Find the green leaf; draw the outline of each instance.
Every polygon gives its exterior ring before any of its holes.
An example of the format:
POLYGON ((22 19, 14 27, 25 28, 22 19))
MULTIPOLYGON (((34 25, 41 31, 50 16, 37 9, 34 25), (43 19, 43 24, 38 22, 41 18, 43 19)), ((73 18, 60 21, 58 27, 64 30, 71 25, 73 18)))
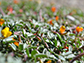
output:
POLYGON ((65 43, 65 41, 60 41, 63 43, 65 43))
POLYGON ((57 40, 56 39, 53 41, 55 46, 57 46, 57 40))
POLYGON ((28 57, 30 57, 29 54, 29 50, 30 49, 26 48, 26 52, 28 57))
POLYGON ((40 27, 38 26, 40 25, 36 25, 36 28, 40 27))
POLYGON ((12 43, 16 42, 12 40, 11 41, 7 41, 8 43, 12 43))
POLYGON ((27 34, 24 34, 25 38, 27 38, 27 34))
POLYGON ((76 45, 78 49, 79 47, 78 43, 77 45, 76 45))
POLYGON ((40 57, 41 58, 47 57, 47 55, 43 54, 38 54, 37 53, 36 58, 40 57))
POLYGON ((21 52, 23 49, 23 44, 19 44, 19 48, 21 52))
POLYGON ((58 34, 56 34, 58 38, 62 41, 63 41, 60 35, 58 34))
POLYGON ((16 25, 22 27, 24 26, 20 24, 19 24, 16 25))
POLYGON ((29 47, 29 49, 36 49, 38 47, 36 46, 33 46, 29 47))
POLYGON ((69 34, 69 36, 75 36, 75 34, 69 34))
POLYGON ((52 51, 50 50, 48 51, 56 56, 55 57, 59 58, 58 57, 58 55, 52 51))
POLYGON ((64 61, 65 61, 65 58, 63 56, 59 55, 59 58, 64 61))
POLYGON ((61 41, 61 45, 63 43, 65 43, 61 36, 58 34, 56 34, 59 39, 61 41))
POLYGON ((31 57, 33 57, 37 52, 38 51, 34 50, 31 52, 31 57))
POLYGON ((80 46, 81 45, 79 37, 77 42, 79 45, 80 46))
POLYGON ((9 44, 15 52, 16 50, 16 46, 12 43, 13 44, 9 44))
POLYGON ((81 49, 81 53, 83 53, 83 49, 81 49))

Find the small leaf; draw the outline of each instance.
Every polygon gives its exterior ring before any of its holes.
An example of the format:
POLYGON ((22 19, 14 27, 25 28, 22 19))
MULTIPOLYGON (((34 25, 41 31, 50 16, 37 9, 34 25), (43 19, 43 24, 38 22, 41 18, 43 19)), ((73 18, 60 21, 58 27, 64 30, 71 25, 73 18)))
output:
POLYGON ((63 56, 59 55, 59 58, 64 61, 65 61, 65 58, 63 56))
POLYGON ((56 34, 59 39, 61 42, 61 44, 65 43, 62 38, 59 34, 56 34))
POLYGON ((55 46, 57 46, 57 40, 56 39, 53 41, 55 46))
POLYGON ((33 57, 37 52, 38 51, 34 50, 31 52, 31 57, 33 57))
POLYGON ((15 52, 16 50, 16 46, 12 43, 13 44, 9 44, 15 52))
POLYGON ((36 49, 38 47, 36 46, 33 46, 29 47, 29 49, 36 49))
POLYGON ((62 41, 63 41, 60 35, 58 34, 56 34, 58 38, 62 41))
POLYGON ((23 44, 19 44, 19 47, 20 51, 23 50, 23 44))
POLYGON ((36 58, 40 57, 41 58, 47 57, 47 55, 43 54, 38 54, 37 53, 36 58))
POLYGON ((30 57, 29 54, 29 50, 30 49, 26 48, 26 52, 28 57, 30 57))
POLYGON ((66 57, 68 60, 68 58, 72 58, 76 56, 73 54, 71 54, 66 57))
POLYGON ((81 53, 83 53, 83 49, 81 49, 81 53))
POLYGON ((77 43, 78 43, 80 47, 81 44, 79 37, 77 43))
POLYGON ((75 34, 69 34, 69 36, 75 36, 75 34))

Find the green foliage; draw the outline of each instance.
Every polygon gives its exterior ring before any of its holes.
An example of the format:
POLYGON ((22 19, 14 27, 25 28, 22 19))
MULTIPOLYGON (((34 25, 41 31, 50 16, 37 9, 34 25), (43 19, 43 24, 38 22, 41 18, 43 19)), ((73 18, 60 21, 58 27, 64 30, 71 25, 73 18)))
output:
MULTIPOLYGON (((57 11, 53 13, 51 10, 52 5, 50 6, 46 6, 40 3, 39 5, 38 1, 22 1, 17 4, 12 3, 14 2, 7 3, 9 2, 2 1, 1 4, 1 8, 6 15, 1 15, 4 13, 0 13, 0 17, 5 20, 5 21, 2 26, 0 24, 0 54, 5 55, 2 58, 9 59, 11 55, 12 57, 14 59, 10 60, 10 61, 14 61, 16 60, 12 60, 15 59, 19 58, 20 61, 24 63, 38 63, 36 62, 40 63, 42 61, 43 63, 49 60, 52 60, 52 62, 61 63, 69 63, 73 58, 79 54, 84 52, 83 49, 84 40, 83 35, 84 37, 84 31, 78 33, 76 30, 76 28, 77 26, 82 27, 84 28, 83 19, 84 21, 84 14, 81 10, 65 8, 66 7, 62 7, 56 10, 57 11), (11 32, 12 32, 12 35, 6 38, 2 35, 1 30, 5 28, 5 27, 9 27, 11 32), (66 30, 63 32, 66 34, 61 34, 59 30, 62 25, 65 26, 66 30), (14 13, 12 13, 6 8, 10 7, 10 5, 13 10, 14 13), (59 17, 58 21, 55 20, 56 15, 57 16, 59 17), (50 20, 52 20, 53 25, 51 25, 50 20), (22 12, 19 11, 22 10, 22 12), (16 45, 15 43, 16 41, 16 45), (17 46, 18 45, 20 46, 17 46)), ((78 62, 84 61, 84 56, 82 56, 81 58, 80 56, 80 61, 75 61, 78 62)), ((9 60, 7 61, 9 62, 9 60)), ((20 63, 19 61, 18 63, 20 63)), ((0 57, 1 58, 1 55, 0 57)))

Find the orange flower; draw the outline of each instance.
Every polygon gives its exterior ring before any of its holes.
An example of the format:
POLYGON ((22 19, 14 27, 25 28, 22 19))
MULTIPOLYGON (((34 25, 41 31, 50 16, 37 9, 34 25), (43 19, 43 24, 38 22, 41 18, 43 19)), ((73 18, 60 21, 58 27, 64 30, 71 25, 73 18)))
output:
POLYGON ((53 61, 49 60, 45 63, 51 63, 53 61))
POLYGON ((59 17, 57 16, 56 15, 55 20, 58 21, 59 17))
POLYGON ((53 20, 51 20, 50 19, 49 24, 53 25, 53 21, 52 23, 53 20))
POLYGON ((13 0, 14 4, 18 4, 18 0, 13 0))
POLYGON ((15 42, 17 41, 13 38, 12 38, 14 42, 15 40, 14 44, 17 46, 19 46, 19 42, 15 42))
POLYGON ((51 9, 52 12, 55 12, 56 10, 55 6, 54 8, 53 6, 51 9))
POLYGON ((69 49, 67 46, 63 48, 68 49, 69 49))
POLYGON ((4 20, 2 19, 0 19, 0 23, 1 27, 4 22, 4 20))
POLYGON ((14 42, 15 45, 18 46, 19 46, 19 43, 18 42, 14 42))
POLYGON ((65 26, 61 26, 60 30, 59 30, 62 35, 65 31, 65 26))
POLYGON ((79 34, 79 32, 83 31, 83 28, 81 27, 76 27, 76 30, 79 34))

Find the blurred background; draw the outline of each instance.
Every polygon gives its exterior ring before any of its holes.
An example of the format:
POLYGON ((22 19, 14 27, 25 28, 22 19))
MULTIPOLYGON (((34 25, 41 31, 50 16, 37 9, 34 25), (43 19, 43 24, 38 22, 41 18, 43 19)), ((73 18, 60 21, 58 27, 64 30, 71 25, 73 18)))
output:
MULTIPOLYGON (((58 7, 63 7, 64 6, 70 8, 74 8, 81 9, 84 13, 84 0, 29 0, 30 1, 37 1, 41 4, 43 4, 49 6, 50 4, 55 5, 58 7)), ((1 1, 9 1, 10 2, 14 0, 0 0, 1 1)), ((24 0, 17 0, 20 1, 26 1, 24 0)), ((29 1, 27 0, 25 0, 27 1, 29 1)))
POLYGON ((41 0, 44 1, 45 4, 49 5, 51 2, 51 4, 55 4, 55 5, 60 7, 63 6, 72 8, 76 8, 81 9, 84 13, 84 0, 41 0))

